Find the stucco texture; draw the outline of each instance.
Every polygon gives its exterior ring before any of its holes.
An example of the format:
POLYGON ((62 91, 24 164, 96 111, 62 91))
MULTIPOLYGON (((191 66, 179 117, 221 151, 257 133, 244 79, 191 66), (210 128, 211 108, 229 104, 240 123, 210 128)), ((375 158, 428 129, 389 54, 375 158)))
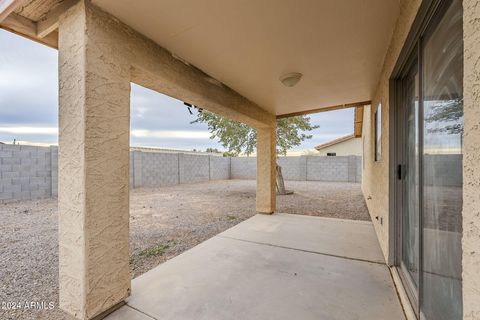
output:
POLYGON ((129 125, 130 66, 123 58, 117 44, 118 39, 110 37, 110 26, 97 17, 82 1, 62 18, 60 29, 60 103, 59 166, 59 208, 61 213, 59 218, 60 304, 62 308, 78 318, 92 318, 111 306, 123 301, 128 295, 130 290, 129 251, 129 125))
POLYGON ((462 265, 463 291, 463 311, 465 320, 480 320, 480 0, 463 0, 464 12, 464 140, 464 162, 463 179, 464 183, 463 190, 464 199, 463 204, 463 237, 462 241, 463 257, 462 265))
POLYGON ((389 237, 395 235, 389 235, 389 177, 388 173, 389 163, 389 92, 389 80, 421 3, 421 0, 402 0, 400 6, 400 14, 396 23, 383 65, 378 86, 374 90, 372 94, 372 104, 370 108, 365 108, 364 113, 364 131, 363 135, 364 143, 364 171, 362 179, 362 189, 367 200, 367 205, 379 239, 380 244, 386 260, 388 261, 389 255, 389 237), (375 127, 374 116, 379 104, 383 105, 381 115, 382 115, 381 124, 382 129, 381 145, 382 155, 379 161, 374 160, 375 149, 374 134, 375 127))

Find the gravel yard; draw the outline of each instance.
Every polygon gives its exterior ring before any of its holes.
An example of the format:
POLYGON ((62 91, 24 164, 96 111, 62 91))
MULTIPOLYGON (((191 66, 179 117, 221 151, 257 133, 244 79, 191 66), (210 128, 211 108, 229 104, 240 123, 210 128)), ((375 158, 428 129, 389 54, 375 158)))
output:
MULTIPOLYGON (((132 279, 180 253, 250 217, 255 214, 255 181, 237 180, 226 180, 153 189, 135 189, 131 191, 130 214, 130 242, 132 279)), ((0 227, 0 300, 2 304, 10 302, 38 302, 53 303, 53 310, 24 310, 6 311, 0 308, 0 319, 69 319, 58 307, 58 283, 57 202, 54 198, 45 200, 14 202, 0 205, 0 216, 2 220, 0 227)), ((369 220, 368 212, 361 192, 360 185, 351 183, 298 182, 286 181, 286 188, 295 191, 294 195, 277 196, 277 212, 312 215, 348 219, 369 220)))

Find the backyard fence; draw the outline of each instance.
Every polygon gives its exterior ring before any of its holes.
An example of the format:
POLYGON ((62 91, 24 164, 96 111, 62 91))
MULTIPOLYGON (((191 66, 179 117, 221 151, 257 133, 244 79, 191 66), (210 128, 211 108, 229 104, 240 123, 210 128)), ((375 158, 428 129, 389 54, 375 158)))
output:
MULTIPOLYGON (((279 157, 277 162, 282 168, 282 173, 285 180, 310 181, 354 182, 361 182, 361 157, 357 156, 337 156, 333 157, 325 156, 294 156, 290 157, 279 157)), ((231 179, 255 179, 256 171, 256 157, 236 157, 231 159, 231 179)))
MULTIPOLYGON (((242 179, 255 179, 256 173, 256 157, 223 157, 215 155, 157 151, 153 149, 146 151, 134 150, 130 152, 130 184, 131 188, 148 187, 161 187, 215 180, 242 179)), ((25 200, 56 197, 58 193, 58 148, 54 146, 47 147, 0 144, 0 202, 11 200, 25 200)), ((298 157, 279 157, 278 163, 282 168, 284 180, 316 181, 361 182, 361 158, 357 156, 342 156, 336 157, 314 156, 302 156, 298 157)))

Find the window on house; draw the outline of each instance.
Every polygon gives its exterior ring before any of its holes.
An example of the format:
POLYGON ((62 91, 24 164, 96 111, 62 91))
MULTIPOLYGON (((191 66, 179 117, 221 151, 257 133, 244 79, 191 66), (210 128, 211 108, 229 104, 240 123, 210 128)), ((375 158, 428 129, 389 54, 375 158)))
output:
POLYGON ((327 156, 336 156, 336 153, 327 153, 327 156))
POLYGON ((381 103, 380 102, 375 113, 375 161, 380 161, 381 159, 381 135, 382 131, 381 124, 381 107, 382 107, 381 103))

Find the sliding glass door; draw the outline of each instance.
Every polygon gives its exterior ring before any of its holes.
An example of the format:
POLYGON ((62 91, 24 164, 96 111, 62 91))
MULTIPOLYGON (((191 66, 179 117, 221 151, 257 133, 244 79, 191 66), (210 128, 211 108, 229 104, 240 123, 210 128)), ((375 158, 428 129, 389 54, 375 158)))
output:
POLYGON ((423 72, 424 76, 423 87, 424 96, 423 107, 424 120, 423 147, 423 195, 424 199, 423 212, 423 281, 422 308, 426 319, 453 320, 462 318, 461 246, 462 226, 462 162, 463 150, 462 146, 463 128, 463 37, 461 1, 453 1, 434 30, 425 40, 423 52, 423 72))
POLYGON ((419 282, 419 211, 419 173, 420 169, 419 156, 419 81, 418 62, 415 56, 402 82, 403 96, 404 105, 403 112, 403 119, 405 119, 405 134, 404 139, 405 157, 403 166, 404 174, 404 189, 403 187, 405 205, 403 206, 402 223, 402 246, 401 267, 409 284, 412 288, 411 292, 415 295, 416 300, 419 282))
POLYGON ((397 82, 397 91, 400 95, 397 114, 400 124, 397 134, 400 145, 399 170, 398 178, 401 186, 400 206, 399 251, 399 265, 403 280, 419 318, 430 320, 453 320, 462 319, 461 239, 462 233, 462 213, 463 111, 463 46, 462 7, 461 0, 441 1, 418 40, 402 76, 397 82))

